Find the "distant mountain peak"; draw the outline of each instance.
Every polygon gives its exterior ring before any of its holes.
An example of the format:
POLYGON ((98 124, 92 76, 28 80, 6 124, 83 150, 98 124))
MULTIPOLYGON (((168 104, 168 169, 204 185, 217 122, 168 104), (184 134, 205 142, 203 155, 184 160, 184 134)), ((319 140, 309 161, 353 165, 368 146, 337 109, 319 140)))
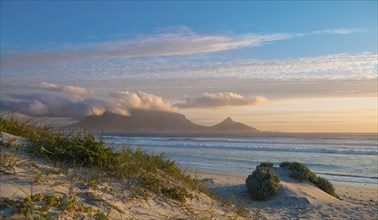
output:
POLYGON ((232 119, 231 117, 226 117, 228 118, 224 119, 222 123, 235 123, 232 119))
POLYGON ((209 129, 215 132, 234 133, 254 132, 258 132, 258 130, 257 129, 241 123, 233 121, 231 117, 228 117, 220 123, 213 126, 209 127, 209 129))

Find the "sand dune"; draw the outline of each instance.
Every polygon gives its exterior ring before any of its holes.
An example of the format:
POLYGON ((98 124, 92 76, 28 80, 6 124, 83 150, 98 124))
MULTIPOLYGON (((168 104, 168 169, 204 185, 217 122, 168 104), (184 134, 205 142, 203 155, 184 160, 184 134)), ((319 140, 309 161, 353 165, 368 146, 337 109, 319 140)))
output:
POLYGON ((378 219, 378 189, 376 185, 370 185, 369 189, 362 185, 354 186, 336 186, 336 191, 341 198, 340 200, 324 192, 309 181, 300 181, 289 177, 288 172, 279 168, 274 168, 275 172, 281 179, 279 189, 275 195, 266 201, 258 201, 250 199, 246 191, 245 182, 245 176, 230 173, 226 174, 220 174, 216 172, 199 171, 199 176, 208 186, 211 191, 235 202, 246 206, 256 213, 257 212, 258 219, 378 219))
MULTIPOLYGON (((141 219, 244 219, 236 213, 235 205, 226 206, 224 201, 214 199, 203 193, 191 192, 197 197, 182 203, 165 199, 158 196, 154 196, 147 198, 134 198, 129 187, 112 179, 96 175, 96 170, 89 168, 71 168, 39 158, 34 158, 22 151, 17 154, 16 163, 12 168, 1 167, 0 186, 0 196, 13 199, 22 198, 31 194, 37 194, 62 196, 71 194, 75 195, 77 205, 84 204, 107 215, 109 219, 128 219, 132 218, 141 219), (93 176, 97 178, 95 188, 89 184, 93 176)), ((228 203, 235 204, 246 208, 248 214, 246 219, 300 219, 378 219, 378 192, 377 185, 372 185, 368 187, 361 185, 355 186, 351 184, 342 186, 336 186, 336 191, 342 200, 335 198, 322 191, 309 181, 302 182, 289 177, 288 171, 280 168, 274 168, 275 173, 281 178, 279 189, 276 194, 267 201, 257 201, 250 199, 246 191, 245 182, 246 176, 234 173, 222 172, 192 171, 208 188, 213 193, 223 198, 228 203)), ((75 210, 61 212, 56 208, 51 208, 48 214, 60 219, 85 218, 90 218, 89 213, 79 213, 75 210)), ((7 134, 2 134, 0 138, 4 141, 11 141, 20 144, 25 141, 21 138, 7 134)), ((21 218, 21 215, 12 214, 11 209, 3 208, 0 211, 0 216, 16 218, 21 218)), ((41 207, 38 202, 35 210, 36 214, 41 207)), ((1 146, 2 153, 7 153, 7 149, 1 146)))
MULTIPOLYGON (((116 179, 105 175, 94 168, 77 167, 73 168, 63 163, 46 160, 42 158, 36 158, 21 149, 14 156, 15 165, 7 167, 1 161, 0 166, 0 218, 11 219, 25 219, 24 214, 14 213, 14 209, 19 205, 10 205, 4 198, 16 201, 37 194, 42 194, 45 198, 52 196, 63 199, 67 203, 72 200, 73 208, 63 209, 57 206, 52 206, 46 211, 41 211, 46 202, 32 200, 35 206, 31 208, 33 213, 29 218, 44 215, 51 216, 55 219, 93 219, 96 212, 104 214, 109 219, 181 219, 244 219, 236 213, 232 205, 225 205, 220 201, 198 191, 189 191, 194 197, 183 202, 173 200, 154 194, 143 197, 133 194, 132 187, 139 187, 130 182, 126 184, 116 179), (88 207, 93 211, 80 211, 80 205, 88 207)), ((16 144, 21 144, 25 142, 22 138, 1 132, 0 139, 4 142, 12 142, 16 144)), ((14 154, 11 149, 0 144, 1 159, 14 154)))

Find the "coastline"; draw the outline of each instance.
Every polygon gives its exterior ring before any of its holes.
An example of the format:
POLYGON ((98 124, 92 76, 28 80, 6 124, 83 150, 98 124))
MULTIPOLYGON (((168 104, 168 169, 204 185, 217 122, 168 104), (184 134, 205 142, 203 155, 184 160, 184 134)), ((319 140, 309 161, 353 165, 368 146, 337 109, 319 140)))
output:
POLYGON ((185 133, 165 132, 167 133, 159 132, 105 132, 101 131, 99 132, 94 132, 95 134, 100 135, 107 136, 130 137, 168 137, 176 138, 174 137, 187 138, 224 138, 265 138, 269 137, 278 138, 301 138, 306 139, 317 138, 322 137, 322 139, 328 139, 359 138, 361 137, 376 140, 378 136, 378 133, 370 132, 334 132, 330 133, 308 132, 273 132, 263 131, 248 133, 205 133, 201 132, 197 133, 185 133))
MULTIPOLYGON (((251 173, 232 171, 219 170, 202 168, 196 168, 186 167, 180 166, 181 169, 195 176, 206 177, 206 176, 213 177, 227 177, 239 179, 240 178, 245 180, 249 174, 251 174, 253 171, 251 173)), ((329 181, 336 187, 343 187, 363 189, 368 189, 377 190, 378 192, 378 182, 377 184, 371 183, 351 182, 341 181, 329 181)))
POLYGON ((158 137, 153 136, 145 137, 121 137, 109 136, 105 137, 105 142, 116 149, 124 144, 137 148, 139 147, 151 154, 157 154, 164 153, 169 159, 177 161, 179 166, 186 167, 203 168, 211 170, 227 170, 241 172, 246 176, 251 172, 255 166, 264 161, 269 161, 275 164, 285 161, 297 161, 305 164, 320 176, 324 177, 331 181, 346 182, 356 182, 377 183, 378 179, 376 167, 376 139, 370 139, 363 136, 345 138, 338 136, 334 136, 330 139, 304 135, 300 137, 286 138, 238 138, 224 137, 220 138, 208 137, 204 138, 158 137))

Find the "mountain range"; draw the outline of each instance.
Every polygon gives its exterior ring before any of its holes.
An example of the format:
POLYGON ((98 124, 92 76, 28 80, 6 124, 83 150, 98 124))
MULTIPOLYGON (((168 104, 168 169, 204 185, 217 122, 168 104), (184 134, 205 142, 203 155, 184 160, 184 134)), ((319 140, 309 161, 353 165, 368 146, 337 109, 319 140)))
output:
POLYGON ((97 116, 87 116, 82 120, 66 127, 69 129, 85 129, 96 133, 111 134, 179 134, 239 134, 251 134, 261 132, 257 129, 241 123, 233 121, 230 117, 227 118, 223 121, 213 126, 205 126, 196 124, 189 120, 183 115, 178 113, 162 111, 151 111, 135 109, 130 110, 130 116, 118 115, 113 113, 105 112, 104 114, 97 116))

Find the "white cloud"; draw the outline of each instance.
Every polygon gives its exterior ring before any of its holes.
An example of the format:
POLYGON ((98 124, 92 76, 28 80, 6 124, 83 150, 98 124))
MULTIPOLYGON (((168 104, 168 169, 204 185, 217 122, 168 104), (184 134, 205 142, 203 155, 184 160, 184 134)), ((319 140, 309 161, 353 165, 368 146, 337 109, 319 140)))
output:
POLYGON ((10 94, 13 100, 1 100, 3 110, 8 111, 14 111, 31 116, 54 117, 69 117, 75 119, 80 119, 86 116, 93 115, 100 115, 105 112, 109 112, 122 115, 129 115, 128 111, 112 103, 105 100, 99 99, 88 98, 80 100, 75 100, 71 98, 64 97, 58 94, 44 92, 46 93, 37 93, 25 95, 10 94))
POLYGON ((54 117, 69 117, 75 119, 80 119, 86 116, 95 115, 101 115, 105 112, 109 112, 121 115, 129 115, 129 110, 134 109, 139 109, 163 111, 174 111, 176 108, 169 103, 165 101, 160 97, 140 91, 135 93, 125 91, 121 92, 114 92, 109 94, 110 98, 92 98, 88 96, 83 98, 78 98, 75 96, 68 96, 64 95, 64 90, 65 86, 60 87, 50 83, 43 83, 39 86, 49 90, 37 93, 23 94, 8 94, 9 99, 0 99, 2 110, 7 111, 14 111, 31 116, 54 117), (60 92, 61 93, 50 92, 50 89, 60 92))
POLYGON ((243 96, 237 93, 229 92, 223 92, 225 93, 219 92, 221 93, 203 93, 200 97, 194 98, 186 97, 185 102, 176 104, 175 106, 181 108, 221 108, 225 107, 244 106, 262 104, 268 102, 268 99, 262 96, 258 96, 250 98, 243 97, 243 96))
MULTIPOLYGON (((112 86, 111 82, 119 82, 123 80, 134 81, 158 82, 160 80, 175 79, 188 80, 188 85, 190 85, 191 79, 199 79, 203 80, 214 79, 233 79, 280 80, 347 80, 376 79, 378 68, 378 54, 364 52, 366 53, 353 53, 333 54, 311 57, 303 57, 287 59, 238 59, 230 60, 220 59, 214 60, 205 56, 175 57, 134 58, 125 60, 103 60, 53 65, 41 67, 31 67, 26 70, 12 69, 2 70, 2 82, 35 82, 36 79, 44 79, 47 81, 61 81, 71 82, 73 78, 79 83, 85 82, 86 85, 89 78, 93 81, 100 82, 103 87, 112 86)), ((137 87, 133 90, 144 90, 144 87, 137 87)))
POLYGON ((235 49, 245 47, 253 46, 258 46, 264 43, 292 38, 293 36, 289 34, 270 34, 262 35, 252 34, 236 36, 210 35, 171 33, 173 34, 160 34, 152 36, 144 36, 134 39, 130 39, 101 43, 86 45, 78 45, 57 50, 31 51, 15 52, 6 54, 2 60, 4 66, 16 66, 26 64, 32 64, 56 62, 86 60, 100 59, 119 58, 144 57, 149 56, 153 57, 157 56, 174 56, 189 55, 201 53, 208 53, 235 49))
POLYGON ((38 116, 41 115, 47 114, 49 110, 48 111, 48 107, 39 101, 37 100, 33 100, 30 104, 29 109, 26 110, 29 111, 30 114, 38 116))
POLYGON ((310 32, 313 34, 349 34, 361 32, 367 31, 363 29, 355 29, 341 28, 337 28, 335 29, 327 29, 316 31, 310 32))
POLYGON ((128 79, 152 79, 156 80, 161 79, 174 79, 178 78, 187 79, 225 78, 262 79, 281 79, 285 80, 294 79, 306 80, 329 79, 373 79, 377 77, 377 73, 378 55, 370 53, 360 53, 356 54, 334 54, 312 57, 304 57, 293 59, 259 60, 255 60, 247 59, 243 60, 217 61, 216 62, 208 60, 201 61, 184 58, 136 58, 120 62, 115 61, 103 62, 99 62, 88 65, 79 65, 67 67, 61 65, 61 69, 54 69, 54 71, 65 73, 59 75, 69 78, 79 76, 82 72, 86 72, 86 77, 95 77, 98 79, 113 79, 117 80, 128 79))
POLYGON ((55 84, 46 82, 42 82, 36 87, 46 90, 59 92, 63 92, 75 95, 85 95, 89 93, 88 90, 82 87, 74 86, 58 86, 55 84))
POLYGON ((63 88, 62 86, 62 91, 65 92, 73 94, 80 95, 88 94, 88 92, 85 88, 74 86, 64 86, 63 88))
POLYGON ((113 92, 109 94, 114 100, 116 102, 120 105, 123 106, 128 109, 144 109, 148 110, 169 111, 174 111, 175 109, 170 103, 165 101, 160 97, 154 95, 139 91, 139 92, 134 93, 126 91, 122 91, 120 92, 113 92))
POLYGON ((214 70, 212 71, 210 66, 202 69, 202 71, 214 76, 220 76, 245 78, 260 79, 335 79, 372 79, 376 78, 378 59, 377 54, 363 54, 337 54, 315 57, 306 57, 297 59, 275 60, 242 60, 213 65, 214 70))
POLYGON ((52 49, 7 52, 3 55, 1 60, 4 67, 24 65, 25 64, 35 64, 56 62, 119 58, 148 57, 171 56, 177 56, 216 52, 248 47, 253 47, 260 46, 265 43, 291 39, 310 35, 323 34, 350 34, 358 31, 354 29, 331 29, 309 32, 311 33, 281 33, 259 34, 253 33, 238 35, 207 35, 195 33, 186 27, 180 27, 175 30, 167 29, 171 32, 164 32, 153 35, 142 35, 133 39, 127 39, 97 43, 65 46, 52 49))
POLYGON ((43 83, 40 83, 39 87, 43 89, 54 89, 59 88, 56 84, 45 82, 41 82, 43 83))

